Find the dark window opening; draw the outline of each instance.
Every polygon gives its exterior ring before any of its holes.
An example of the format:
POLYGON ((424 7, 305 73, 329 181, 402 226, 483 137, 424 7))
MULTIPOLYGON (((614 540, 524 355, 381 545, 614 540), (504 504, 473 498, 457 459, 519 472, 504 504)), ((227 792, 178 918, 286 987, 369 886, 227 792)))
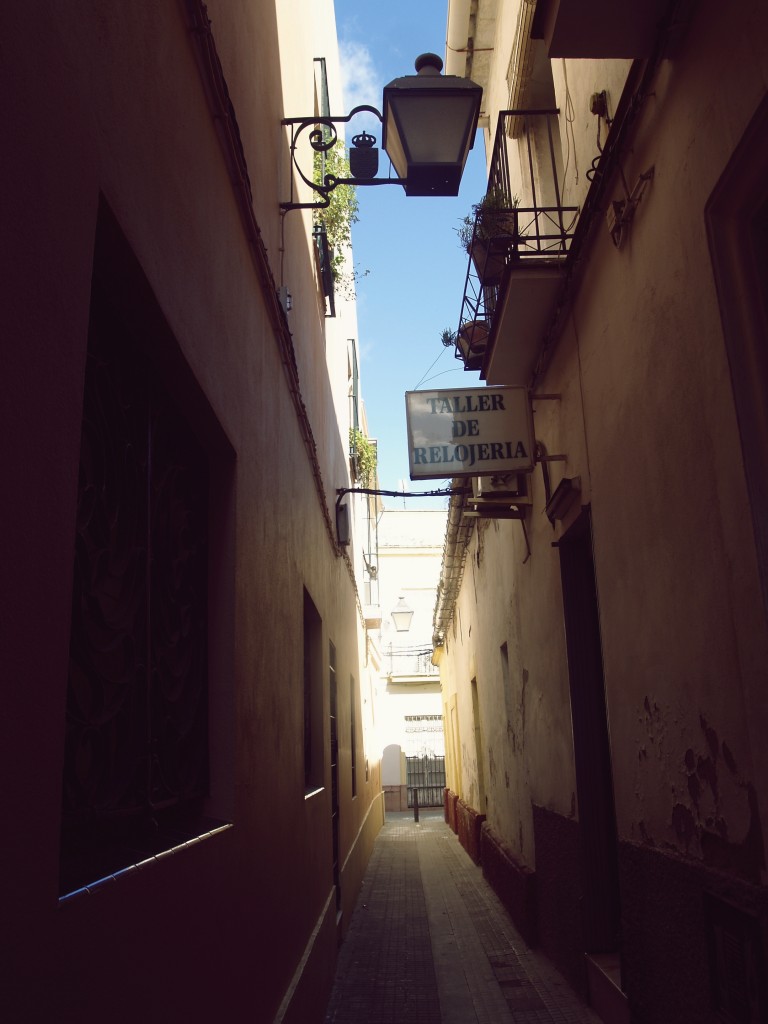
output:
POLYGON ((340 805, 338 756, 339 752, 338 729, 338 700, 336 658, 336 650, 334 644, 330 641, 328 660, 330 708, 330 747, 331 809, 333 864, 332 868, 336 899, 337 913, 341 912, 342 899, 341 894, 340 869, 340 805))
POLYGON ((350 736, 351 758, 351 791, 354 798, 357 794, 357 776, 356 772, 357 754, 357 743, 356 720, 357 709, 356 688, 355 678, 351 675, 350 680, 350 736))
POLYGON ((323 662, 322 645, 322 620, 310 596, 305 589, 304 594, 303 623, 304 643, 303 653, 304 663, 303 667, 304 761, 304 774, 305 790, 312 791, 323 786, 324 767, 323 761, 322 706, 322 666, 323 662))
POLYGON ((71 891, 179 843, 200 830, 199 817, 208 788, 207 621, 207 467, 205 454, 162 386, 150 362, 94 280, 85 383, 78 494, 66 728, 61 859, 61 891, 71 891))
POLYGON ((101 201, 97 225, 84 385, 73 573, 69 676, 67 685, 60 855, 60 893, 68 897, 152 857, 217 831, 231 823, 234 791, 234 718, 232 621, 234 616, 234 452, 188 364, 123 233, 105 202, 101 201))

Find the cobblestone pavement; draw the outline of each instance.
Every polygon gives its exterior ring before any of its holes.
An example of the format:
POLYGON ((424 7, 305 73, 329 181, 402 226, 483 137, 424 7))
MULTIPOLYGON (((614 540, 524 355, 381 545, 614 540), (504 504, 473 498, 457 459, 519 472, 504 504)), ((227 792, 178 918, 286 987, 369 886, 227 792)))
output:
POLYGON ((443 819, 442 813, 422 812, 419 825, 410 814, 389 814, 376 842, 350 927, 340 952, 335 983, 326 1014, 326 1024, 497 1024, 600 1024, 599 1020, 576 996, 547 960, 527 947, 496 896, 443 819))

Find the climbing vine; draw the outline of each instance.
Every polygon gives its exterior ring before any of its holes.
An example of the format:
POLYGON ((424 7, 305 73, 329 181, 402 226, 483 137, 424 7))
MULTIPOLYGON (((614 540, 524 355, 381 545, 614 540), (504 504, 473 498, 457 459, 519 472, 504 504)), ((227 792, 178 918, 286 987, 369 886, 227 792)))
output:
MULTIPOLYGON (((330 250, 330 266, 335 286, 346 298, 354 298, 356 281, 367 275, 368 271, 361 272, 350 268, 351 256, 351 228, 358 220, 358 202, 355 185, 339 185, 329 193, 329 207, 314 211, 314 222, 324 226, 330 250)), ((349 178, 351 174, 348 160, 343 144, 339 142, 325 153, 315 152, 314 157, 314 177, 316 182, 321 183, 326 175, 331 175, 337 178, 349 178)))
POLYGON ((374 482, 377 468, 377 449, 375 443, 368 438, 363 432, 356 428, 350 428, 349 435, 350 453, 355 462, 357 478, 363 487, 368 487, 374 482))

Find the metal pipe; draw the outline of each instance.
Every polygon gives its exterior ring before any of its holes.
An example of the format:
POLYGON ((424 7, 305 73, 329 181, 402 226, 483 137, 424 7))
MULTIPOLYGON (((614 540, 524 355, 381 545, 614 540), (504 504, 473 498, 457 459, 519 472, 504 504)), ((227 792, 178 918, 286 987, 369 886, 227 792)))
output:
MULTIPOLYGON (((536 4, 536 0, 522 0, 518 13, 518 17, 508 70, 509 96, 508 106, 512 108, 520 106, 524 101, 526 90, 533 71, 534 57, 534 42, 531 37, 531 31, 536 4)), ((508 122, 507 129, 511 138, 519 138, 521 121, 515 117, 508 122)))
POLYGON ((471 4, 471 0, 449 0, 446 34, 446 49, 445 74, 463 77, 468 74, 467 63, 467 50, 469 39, 469 28, 471 4))

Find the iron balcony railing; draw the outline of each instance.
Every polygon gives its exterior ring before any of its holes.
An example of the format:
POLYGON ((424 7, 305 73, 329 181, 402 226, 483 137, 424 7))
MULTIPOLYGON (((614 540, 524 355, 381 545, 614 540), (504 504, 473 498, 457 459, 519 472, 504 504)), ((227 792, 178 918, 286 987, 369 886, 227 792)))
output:
POLYGON ((514 273, 517 266, 561 262, 567 259, 579 211, 579 207, 562 205, 558 110, 502 110, 499 114, 485 202, 476 205, 473 223, 467 223, 465 240, 469 258, 455 347, 456 358, 461 359, 467 370, 481 370, 491 334, 500 291, 507 275, 514 273), (514 179, 510 173, 510 155, 515 157, 520 172, 514 179))
POLYGON ((434 676, 439 675, 439 667, 432 665, 432 648, 420 648, 400 649, 390 646, 389 650, 385 652, 387 676, 434 676))

